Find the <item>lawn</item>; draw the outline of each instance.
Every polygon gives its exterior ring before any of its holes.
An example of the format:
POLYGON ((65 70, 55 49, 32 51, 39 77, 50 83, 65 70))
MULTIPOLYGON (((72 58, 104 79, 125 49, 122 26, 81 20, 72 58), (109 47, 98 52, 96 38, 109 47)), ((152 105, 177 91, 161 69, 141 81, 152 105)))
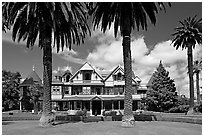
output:
POLYGON ((32 120, 34 121, 2 121, 2 134, 5 135, 201 135, 202 133, 202 125, 198 124, 185 123, 177 122, 155 121, 149 121, 151 122, 145 121, 146 122, 141 121, 137 121, 135 127, 129 128, 122 128, 121 125, 121 121, 110 121, 90 122, 86 123, 80 122, 75 122, 60 124, 58 124, 52 127, 46 128, 42 128, 38 126, 38 121, 36 120, 32 120))

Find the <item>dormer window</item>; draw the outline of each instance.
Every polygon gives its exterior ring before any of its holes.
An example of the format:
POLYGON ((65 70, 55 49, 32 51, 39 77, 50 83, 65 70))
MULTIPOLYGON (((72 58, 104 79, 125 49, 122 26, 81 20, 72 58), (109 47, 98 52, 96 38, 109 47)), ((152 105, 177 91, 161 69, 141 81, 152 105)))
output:
POLYGON ((70 76, 71 75, 67 75, 66 78, 66 82, 69 82, 70 76))
POLYGON ((85 75, 85 79, 83 80, 91 80, 91 74, 90 73, 86 73, 85 75))
POLYGON ((122 80, 122 74, 119 72, 117 75, 117 80, 122 80))

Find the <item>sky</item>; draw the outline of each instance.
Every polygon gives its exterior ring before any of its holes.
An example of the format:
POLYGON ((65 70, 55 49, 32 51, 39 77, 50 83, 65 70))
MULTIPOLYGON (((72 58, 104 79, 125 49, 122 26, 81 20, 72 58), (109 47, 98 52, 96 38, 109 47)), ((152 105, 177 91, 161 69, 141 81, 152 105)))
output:
MULTIPOLYGON (((147 31, 141 30, 140 31, 134 30, 131 36, 131 48, 133 64, 132 65, 134 73, 142 80, 142 84, 146 84, 155 70, 161 60, 164 66, 169 73, 171 78, 175 80, 176 87, 179 94, 184 94, 189 97, 189 89, 188 85, 189 81, 187 71, 187 50, 176 50, 171 44, 173 37, 170 35, 174 33, 174 28, 180 26, 179 21, 182 21, 188 17, 192 17, 196 15, 198 18, 202 18, 202 2, 173 2, 171 7, 166 6, 166 12, 160 10, 157 16, 157 21, 155 26, 149 23, 147 31)), ((55 48, 53 48, 53 74, 57 72, 57 70, 65 70, 69 69, 73 74, 86 62, 88 62, 98 69, 111 70, 119 64, 123 65, 122 46, 122 39, 120 33, 116 38, 114 37, 113 26, 106 33, 102 33, 99 28, 95 30, 91 29, 92 32, 91 37, 87 36, 84 43, 79 46, 73 45, 71 51, 66 49, 62 52, 57 53, 55 48)), ((42 50, 38 46, 38 41, 33 49, 26 49, 25 42, 13 42, 11 38, 11 32, 9 31, 6 33, 2 32, 2 69, 14 72, 20 72, 23 80, 31 72, 34 66, 36 73, 42 78, 43 69, 42 62, 42 50)), ((197 44, 193 54, 195 59, 202 59, 202 49, 200 45, 197 44)))

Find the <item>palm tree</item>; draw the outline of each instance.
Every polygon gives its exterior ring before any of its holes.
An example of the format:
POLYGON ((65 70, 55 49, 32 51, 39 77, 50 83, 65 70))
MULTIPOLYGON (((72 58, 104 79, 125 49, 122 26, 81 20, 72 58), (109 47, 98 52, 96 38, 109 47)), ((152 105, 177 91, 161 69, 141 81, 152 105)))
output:
MULTIPOLYGON (((125 88, 124 109, 124 115, 123 119, 122 126, 126 127, 133 126, 134 124, 134 119, 132 111, 132 95, 133 91, 132 86, 132 67, 131 52, 130 47, 131 37, 131 33, 136 27, 139 32, 140 25, 143 29, 147 30, 147 20, 146 16, 148 16, 151 22, 151 23, 155 24, 156 22, 156 13, 158 13, 157 7, 155 3, 151 2, 118 2, 110 2, 106 3, 102 2, 99 2, 95 4, 93 14, 93 24, 94 29, 97 28, 101 25, 101 29, 104 33, 106 31, 108 26, 109 27, 109 29, 114 21, 114 34, 116 38, 117 36, 118 28, 120 27, 121 36, 123 37, 123 43, 122 41, 123 51, 124 70, 125 80, 125 88)), ((158 3, 161 9, 165 8, 163 3, 158 3)))
MULTIPOLYGON (((52 70, 52 40, 54 40, 54 46, 57 45, 57 52, 61 49, 62 51, 65 45, 70 49, 72 44, 76 44, 79 45, 82 41, 82 44, 87 33, 91 34, 89 28, 87 24, 87 15, 84 7, 84 3, 75 2, 71 3, 61 2, 5 2, 2 6, 2 14, 4 18, 3 24, 7 24, 12 27, 12 38, 14 42, 17 38, 18 42, 22 40, 27 40, 26 47, 33 47, 38 37, 39 46, 43 51, 43 68, 44 66, 43 75, 43 111, 42 116, 40 120, 40 126, 50 126, 53 122, 53 115, 51 112, 51 92, 52 70)), ((8 28, 7 26, 2 29, 8 28)))
POLYGON ((199 79, 199 73, 201 72, 202 68, 202 61, 195 60, 197 61, 194 61, 193 69, 193 73, 196 74, 196 82, 197 96, 197 102, 199 106, 200 104, 200 94, 199 79))
POLYGON ((201 19, 197 20, 195 15, 193 18, 189 17, 183 21, 179 21, 181 25, 181 27, 176 27, 175 30, 176 32, 171 35, 175 37, 174 38, 172 41, 173 46, 176 48, 177 51, 178 48, 187 49, 188 63, 189 84, 190 94, 190 106, 189 113, 191 113, 193 112, 194 102, 194 88, 193 71, 193 56, 192 49, 195 48, 196 43, 201 44, 202 42, 202 24, 201 19))

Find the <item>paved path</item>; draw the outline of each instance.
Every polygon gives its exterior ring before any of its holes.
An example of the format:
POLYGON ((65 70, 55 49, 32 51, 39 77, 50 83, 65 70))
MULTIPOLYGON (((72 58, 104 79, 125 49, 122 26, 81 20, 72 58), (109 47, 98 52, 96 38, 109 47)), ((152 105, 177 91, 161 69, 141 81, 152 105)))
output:
POLYGON ((136 122, 136 126, 131 128, 122 128, 121 126, 121 122, 119 121, 107 121, 83 123, 83 122, 70 123, 60 124, 53 127, 46 128, 42 128, 38 126, 38 121, 3 121, 2 124, 2 134, 5 135, 61 135, 88 135, 92 134, 97 135, 117 135, 115 134, 124 135, 201 135, 202 133, 202 125, 198 124, 194 124, 177 122, 155 121, 147 122, 138 121, 136 122))

